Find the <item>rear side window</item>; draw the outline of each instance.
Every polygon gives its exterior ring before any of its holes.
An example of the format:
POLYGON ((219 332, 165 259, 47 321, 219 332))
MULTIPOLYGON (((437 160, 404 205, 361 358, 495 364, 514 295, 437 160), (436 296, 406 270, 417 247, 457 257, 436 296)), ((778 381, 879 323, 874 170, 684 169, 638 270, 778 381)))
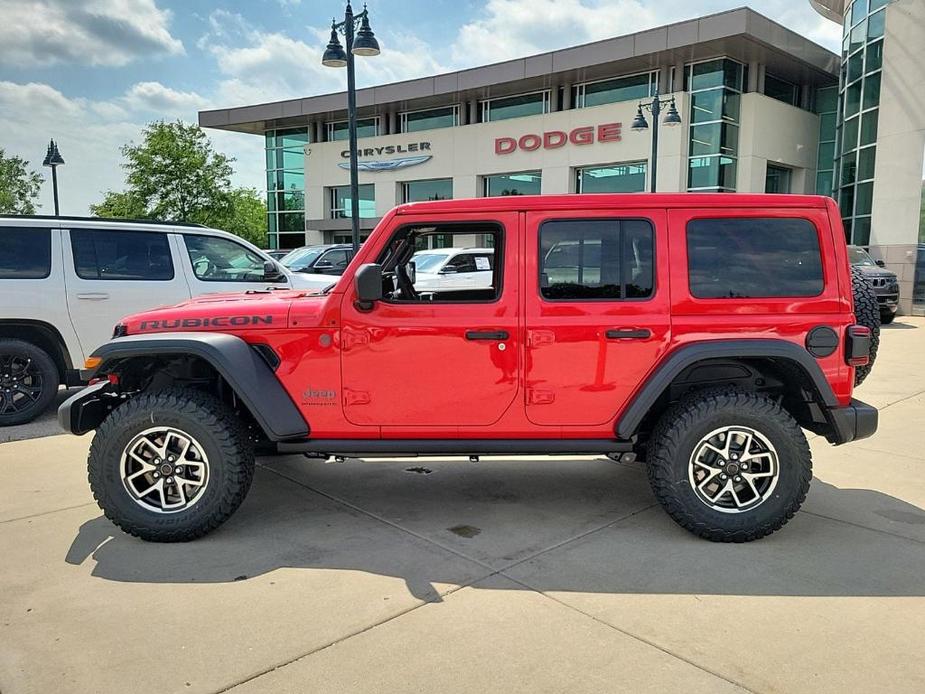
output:
POLYGON ((821 294, 824 284, 818 234, 813 224, 807 219, 755 218, 692 219, 687 226, 687 243, 690 291, 693 296, 700 298, 731 298, 808 297, 821 294))
POLYGON ((550 300, 602 300, 643 299, 652 296, 654 287, 654 230, 648 220, 629 220, 599 219, 595 220, 560 220, 544 222, 540 227, 539 240, 540 291, 544 298, 550 300))
POLYGON ((77 275, 82 279, 97 280, 136 280, 165 281, 174 279, 174 269, 167 237, 165 233, 134 231, 71 229, 70 234, 77 275))
POLYGON ((51 257, 51 243, 50 230, 46 229, 25 227, 2 227, 0 231, 0 279, 42 279, 50 275, 51 257))

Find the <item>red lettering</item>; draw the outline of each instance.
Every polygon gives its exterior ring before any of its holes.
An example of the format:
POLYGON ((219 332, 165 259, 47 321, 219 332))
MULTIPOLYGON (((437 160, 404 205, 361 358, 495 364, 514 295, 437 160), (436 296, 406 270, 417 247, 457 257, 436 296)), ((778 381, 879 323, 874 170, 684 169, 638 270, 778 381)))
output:
POLYGON ((533 151, 538 149, 542 143, 542 139, 537 134, 528 134, 521 137, 518 142, 518 146, 525 151, 533 151))
POLYGON ((569 136, 569 139, 572 144, 579 145, 583 145, 592 144, 594 140, 594 127, 579 127, 572 130, 569 136))
POLYGON ((562 131, 550 131, 543 134, 543 145, 545 149, 551 149, 564 146, 568 140, 568 137, 566 133, 562 131))
POLYGON ((613 142, 621 140, 621 133, 622 123, 599 124, 597 131, 597 138, 599 142, 613 142))
POLYGON ((517 147, 517 143, 516 140, 510 137, 501 137, 495 139, 495 153, 499 155, 511 153, 515 151, 517 147))

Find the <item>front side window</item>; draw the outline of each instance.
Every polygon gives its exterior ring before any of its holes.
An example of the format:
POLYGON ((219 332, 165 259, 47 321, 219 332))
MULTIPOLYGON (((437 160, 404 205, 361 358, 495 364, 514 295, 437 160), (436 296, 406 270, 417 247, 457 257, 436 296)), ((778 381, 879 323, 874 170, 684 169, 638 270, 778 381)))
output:
POLYGON ((503 264, 499 256, 503 251, 503 233, 499 224, 491 222, 479 223, 440 224, 403 227, 395 233, 379 260, 383 273, 383 296, 386 301, 406 303, 439 302, 489 302, 497 300, 501 294, 503 264))
POLYGON ((340 269, 346 268, 349 261, 348 253, 346 250, 336 249, 326 253, 320 258, 316 264, 317 267, 335 268, 340 269))
MULTIPOLYGON (((351 218, 352 202, 350 186, 336 186, 329 188, 330 200, 330 215, 331 219, 351 218)), ((358 187, 358 206, 360 218, 375 218, 375 184, 365 184, 358 187)))
POLYGON ((238 243, 229 239, 202 235, 183 235, 195 276, 202 281, 245 282, 264 281, 264 258, 238 243))
POLYGON ((823 274, 818 235, 814 225, 806 219, 722 218, 690 220, 687 225, 687 245, 690 292, 694 297, 733 299, 740 298, 807 297, 819 295, 823 289, 823 274))
POLYGON ((135 231, 72 229, 70 235, 77 277, 90 280, 135 280, 166 281, 174 279, 174 269, 166 233, 135 231))
POLYGON ((582 220, 557 220, 544 222, 540 227, 539 246, 540 292, 545 300, 603 300, 644 299, 652 296, 654 289, 654 230, 648 220, 586 219, 582 220))
POLYGON ((2 227, 0 231, 0 279, 41 279, 49 276, 51 267, 51 237, 49 229, 22 227, 2 227))

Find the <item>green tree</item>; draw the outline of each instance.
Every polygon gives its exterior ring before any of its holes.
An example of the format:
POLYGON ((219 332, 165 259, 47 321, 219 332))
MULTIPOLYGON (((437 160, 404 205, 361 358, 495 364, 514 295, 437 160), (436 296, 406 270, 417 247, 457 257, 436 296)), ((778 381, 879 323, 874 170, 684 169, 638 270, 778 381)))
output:
POLYGON ((131 192, 120 192, 108 191, 101 203, 90 206, 91 214, 99 217, 129 219, 145 219, 154 218, 149 213, 143 201, 137 196, 131 192))
POLYGON ((130 143, 122 147, 127 188, 124 192, 109 191, 99 204, 91 205, 91 213, 102 217, 171 220, 199 223, 230 231, 262 247, 266 242, 266 207, 256 190, 244 188, 232 189, 230 182, 233 159, 215 150, 203 130, 197 126, 177 121, 173 122, 157 121, 149 124, 143 131, 141 144, 130 143))
POLYGON ((236 188, 227 193, 228 205, 211 214, 204 216, 197 220, 201 223, 233 233, 247 240, 261 248, 265 246, 267 239, 267 206, 255 188, 236 188))
POLYGON ((29 162, 17 156, 7 157, 4 150, 0 147, 0 213, 9 214, 35 214, 36 209, 34 201, 39 195, 40 187, 44 179, 40 174, 27 168, 29 162))

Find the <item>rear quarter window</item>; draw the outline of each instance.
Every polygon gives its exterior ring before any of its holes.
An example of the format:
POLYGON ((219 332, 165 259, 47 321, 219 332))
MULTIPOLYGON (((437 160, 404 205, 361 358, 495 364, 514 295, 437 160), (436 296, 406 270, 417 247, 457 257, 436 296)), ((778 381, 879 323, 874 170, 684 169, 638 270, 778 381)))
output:
POLYGON ((824 278, 817 230, 810 220, 798 218, 718 218, 690 220, 686 228, 690 292, 696 298, 725 299, 817 296, 823 292, 824 278))
POLYGON ((51 237, 49 229, 22 227, 2 227, 0 231, 0 279, 42 279, 49 276, 51 267, 51 237))

